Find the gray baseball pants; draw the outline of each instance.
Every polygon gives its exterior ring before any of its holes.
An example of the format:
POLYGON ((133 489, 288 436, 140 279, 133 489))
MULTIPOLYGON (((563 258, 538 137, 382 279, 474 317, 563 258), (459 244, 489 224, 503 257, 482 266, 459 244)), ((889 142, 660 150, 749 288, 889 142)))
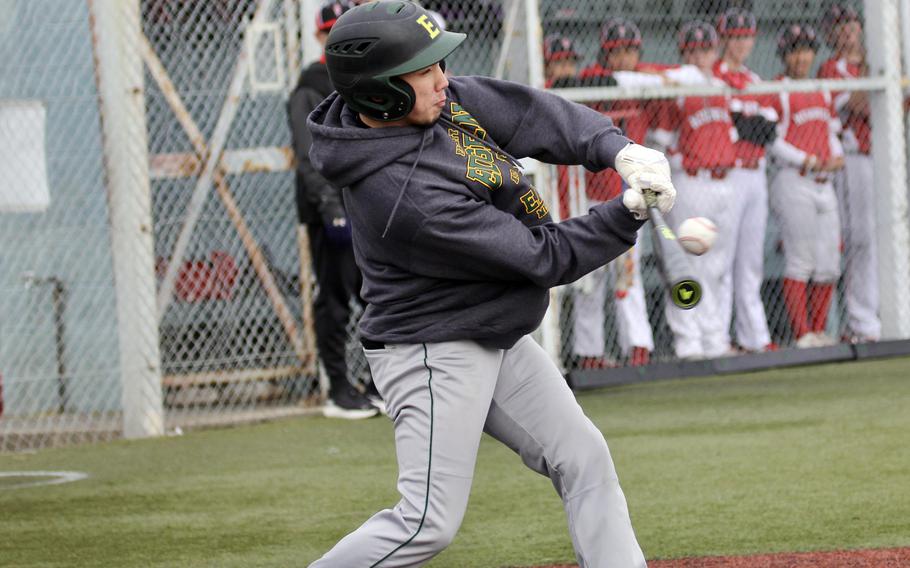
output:
POLYGON ((549 477, 564 503, 576 557, 582 568, 639 568, 647 565, 632 528, 627 506, 604 436, 584 414, 553 361, 533 339, 526 335, 508 350, 483 347, 472 341, 397 345, 365 350, 375 382, 393 419, 399 471, 398 490, 402 499, 392 508, 378 512, 313 564, 311 568, 411 567, 423 565, 452 542, 465 514, 482 431, 486 432, 518 453, 528 467, 549 477))

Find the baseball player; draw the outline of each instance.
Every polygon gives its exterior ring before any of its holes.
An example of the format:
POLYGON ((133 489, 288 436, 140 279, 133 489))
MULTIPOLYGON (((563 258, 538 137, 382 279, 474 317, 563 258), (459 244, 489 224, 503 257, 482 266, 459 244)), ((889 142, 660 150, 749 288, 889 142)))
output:
MULTIPOLYGON (((366 396, 352 386, 348 378, 345 348, 348 337, 347 328, 351 314, 351 299, 360 302, 361 275, 355 263, 350 229, 340 190, 334 187, 312 167, 308 156, 311 140, 306 127, 306 116, 333 90, 324 60, 319 60, 304 69, 288 102, 288 115, 296 161, 296 199, 299 223, 306 225, 318 290, 314 303, 315 327, 318 351, 329 380, 329 397, 322 411, 325 417, 359 419, 376 416, 380 411, 366 396)), ((350 6, 347 2, 336 0, 324 3, 316 14, 316 37, 323 45, 333 24, 350 6)))
MULTIPOLYGON (((868 98, 865 92, 833 93, 834 104, 843 124, 842 141, 845 153, 845 169, 835 177, 835 187, 838 192, 846 256, 845 271, 845 299, 848 330, 845 338, 853 342, 874 341, 880 339, 881 325, 879 310, 878 262, 875 222, 875 198, 872 160, 870 155, 871 135, 868 98)), ((851 8, 834 3, 822 19, 822 31, 834 55, 820 66, 818 73, 819 78, 854 78, 866 75, 865 51, 863 46, 862 29, 858 14, 851 8)))
POLYGON ((550 34, 544 40, 545 88, 555 88, 575 86, 574 82, 578 72, 578 65, 579 55, 575 49, 573 41, 569 38, 560 34, 550 34))
MULTIPOLYGON (((797 347, 812 347, 834 344, 834 340, 825 334, 826 323, 835 283, 840 273, 840 230, 837 198, 831 181, 832 175, 844 165, 843 149, 838 138, 840 123, 828 92, 781 93, 774 101, 780 118, 777 138, 771 148, 774 158, 781 166, 771 185, 771 204, 781 223, 785 260, 783 293, 797 347)), ((819 45, 815 30, 811 26, 792 25, 785 28, 779 37, 778 52, 785 66, 783 81, 807 78, 819 45)))
MULTIPOLYGON (((620 350, 629 364, 635 366, 647 364, 655 345, 645 302, 645 293, 640 272, 640 247, 634 247, 613 263, 614 308, 617 324, 620 350)), ((578 77, 586 83, 603 83, 609 77, 615 84, 625 86, 663 84, 661 76, 639 73, 648 66, 640 64, 641 32, 635 23, 625 18, 612 18, 603 25, 601 33, 601 51, 597 62, 585 68, 578 77)), ((604 297, 606 293, 608 276, 607 271, 596 271, 585 278, 584 285, 574 288, 573 358, 578 368, 603 368, 610 365, 604 357, 605 341, 604 297)), ((594 106, 611 118, 627 137, 639 144, 643 143, 648 130, 651 114, 645 101, 630 100, 605 102, 594 106)), ((586 172, 584 185, 588 204, 603 203, 621 194, 623 186, 621 177, 614 171, 607 170, 600 172, 586 172)))
POLYGON ((539 325, 548 305, 548 288, 576 280, 630 248, 646 214, 642 184, 656 190, 660 207, 668 211, 676 197, 663 154, 632 143, 601 114, 546 92, 515 83, 480 77, 446 77, 443 60, 466 38, 464 34, 441 31, 427 12, 411 2, 391 0, 360 5, 341 16, 327 40, 327 66, 336 91, 310 115, 308 125, 314 137, 310 157, 324 176, 342 188, 352 225, 355 256, 364 276, 364 296, 369 304, 360 322, 363 345, 376 382, 394 422, 401 499, 394 507, 378 512, 315 563, 318 568, 421 566, 451 543, 465 513, 481 434, 485 431, 515 451, 529 467, 550 478, 564 502, 575 552, 582 566, 645 567, 606 442, 598 429, 585 417, 554 363, 528 334, 539 325), (588 215, 553 224, 546 204, 522 173, 516 159, 530 156, 547 162, 580 163, 595 171, 614 166, 631 185, 622 198, 592 208, 588 215))
MULTIPOLYGON (((729 330, 735 300, 736 316, 735 329, 738 346, 752 352, 773 349, 761 294, 764 263, 764 238, 767 224, 768 202, 765 151, 764 146, 774 139, 777 113, 768 103, 768 97, 739 96, 730 101, 739 139, 735 144, 737 161, 727 176, 730 185, 735 189, 727 219, 733 225, 730 286, 722 286, 718 291, 723 328, 729 330)), ((730 8, 719 17, 717 28, 722 47, 722 56, 713 66, 714 75, 734 88, 741 89, 762 80, 744 64, 754 47, 757 30, 756 19, 751 12, 738 8, 730 8)))
MULTIPOLYGON (((717 226, 718 233, 714 246, 704 255, 691 258, 692 267, 700 277, 703 289, 702 301, 693 309, 684 311, 668 304, 666 311, 667 322, 674 333, 674 347, 677 357, 684 359, 713 358, 730 353, 730 337, 720 310, 718 291, 729 286, 731 276, 729 269, 737 227, 731 215, 733 210, 734 190, 727 178, 737 163, 736 141, 738 136, 731 117, 730 98, 725 96, 697 97, 682 97, 675 102, 670 125, 675 131, 663 127, 654 133, 663 147, 673 148, 670 160, 674 170, 674 181, 678 191, 678 203, 666 220, 675 231, 685 218, 701 216, 710 218, 717 226)), ((665 75, 678 84, 699 84, 724 85, 723 81, 714 74, 713 68, 718 56, 718 38, 715 28, 705 22, 696 20, 682 25, 677 42, 684 66, 664 71, 665 75)))

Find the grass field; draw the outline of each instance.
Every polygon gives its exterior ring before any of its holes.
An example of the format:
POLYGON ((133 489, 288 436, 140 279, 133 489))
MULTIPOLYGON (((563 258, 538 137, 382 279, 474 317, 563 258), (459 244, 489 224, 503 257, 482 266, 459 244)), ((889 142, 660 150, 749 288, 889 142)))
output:
MULTIPOLYGON (((649 558, 910 545, 910 358, 638 385, 581 394, 578 399, 609 440, 642 547, 649 558)), ((0 477, 0 565, 7 567, 161 566, 267 567, 307 565, 374 512, 397 501, 391 422, 385 418, 353 423, 312 417, 241 428, 195 432, 183 436, 0 456, 0 471, 71 470, 87 472, 90 478, 69 484, 13 489, 22 479, 0 477)), ((526 470, 515 455, 488 438, 483 443, 468 513, 455 543, 430 565, 440 567, 487 567, 536 565, 573 560, 561 505, 548 480, 526 470)))

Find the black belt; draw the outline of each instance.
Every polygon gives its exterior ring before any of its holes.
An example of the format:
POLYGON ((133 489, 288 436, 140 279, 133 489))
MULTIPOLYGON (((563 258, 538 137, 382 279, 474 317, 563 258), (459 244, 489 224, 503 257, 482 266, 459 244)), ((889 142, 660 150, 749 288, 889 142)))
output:
POLYGON ((360 341, 362 346, 366 349, 374 350, 379 349, 385 349, 385 344, 381 342, 376 341, 363 337, 361 337, 360 341))

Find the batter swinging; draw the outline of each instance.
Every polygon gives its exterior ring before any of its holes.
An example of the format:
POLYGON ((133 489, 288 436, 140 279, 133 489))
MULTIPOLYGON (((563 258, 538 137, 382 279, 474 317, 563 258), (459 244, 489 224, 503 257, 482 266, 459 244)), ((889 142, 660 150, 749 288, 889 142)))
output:
POLYGON ((326 56, 331 79, 336 91, 311 114, 308 125, 313 135, 312 162, 328 180, 341 187, 352 224, 355 256, 364 276, 363 298, 369 303, 360 324, 364 347, 377 386, 394 421, 401 501, 372 517, 311 566, 343 568, 421 566, 451 543, 465 513, 480 439, 483 430, 518 453, 527 466, 550 478, 563 501, 578 562, 584 567, 645 567, 645 561, 632 528, 628 510, 604 436, 582 411, 552 360, 527 334, 538 326, 547 307, 548 287, 571 282, 615 258, 632 245, 646 212, 641 186, 658 191, 660 210, 669 211, 676 195, 663 154, 630 143, 609 120, 593 110, 518 84, 479 77, 446 78, 442 62, 466 37, 441 30, 427 11, 409 2, 396 0, 359 5, 339 18, 328 37, 326 56), (631 187, 621 198, 597 206, 586 215, 553 224, 546 204, 522 174, 514 158, 527 156, 555 163, 582 164, 595 171, 614 166, 631 187))

